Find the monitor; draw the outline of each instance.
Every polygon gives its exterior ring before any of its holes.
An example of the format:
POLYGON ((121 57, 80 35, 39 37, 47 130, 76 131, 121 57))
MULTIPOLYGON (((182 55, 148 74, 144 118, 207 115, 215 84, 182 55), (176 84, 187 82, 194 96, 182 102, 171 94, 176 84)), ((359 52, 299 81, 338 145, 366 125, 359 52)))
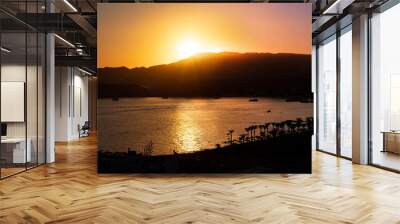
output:
POLYGON ((7 124, 5 123, 1 123, 1 136, 7 136, 7 124))

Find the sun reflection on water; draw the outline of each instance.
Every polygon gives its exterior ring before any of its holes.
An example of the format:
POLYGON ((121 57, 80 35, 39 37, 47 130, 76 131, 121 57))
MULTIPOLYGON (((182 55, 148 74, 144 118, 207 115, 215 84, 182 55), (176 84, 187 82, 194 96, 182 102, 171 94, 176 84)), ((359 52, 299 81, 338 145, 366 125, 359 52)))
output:
POLYGON ((182 110, 177 113, 176 120, 175 132, 176 134, 175 143, 177 147, 176 151, 181 153, 188 152, 197 151, 201 149, 201 144, 200 140, 202 135, 202 132, 196 120, 196 112, 191 110, 182 110))

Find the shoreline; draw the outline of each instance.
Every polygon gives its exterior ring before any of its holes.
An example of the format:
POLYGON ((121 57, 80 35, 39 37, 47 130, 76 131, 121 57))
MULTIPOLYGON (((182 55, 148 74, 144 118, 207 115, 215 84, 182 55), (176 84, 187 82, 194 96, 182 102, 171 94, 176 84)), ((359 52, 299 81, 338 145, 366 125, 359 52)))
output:
POLYGON ((139 154, 134 151, 130 152, 116 153, 98 151, 98 172, 101 173, 222 173, 226 172, 245 173, 311 173, 311 133, 305 132, 305 133, 294 135, 285 135, 266 140, 261 140, 240 144, 235 144, 213 149, 200 151, 192 153, 177 154, 171 155, 147 156, 143 154, 139 154))
POLYGON ((120 99, 135 99, 142 98, 161 99, 165 100, 172 99, 195 99, 216 100, 222 99, 237 98, 241 98, 249 100, 254 99, 274 99, 281 100, 287 102, 313 103, 313 98, 311 97, 289 97, 267 96, 261 96, 257 97, 253 96, 223 96, 219 97, 219 96, 214 97, 198 96, 189 97, 181 96, 122 96, 120 97, 100 97, 97 99, 102 100, 110 100, 117 101, 120 99))

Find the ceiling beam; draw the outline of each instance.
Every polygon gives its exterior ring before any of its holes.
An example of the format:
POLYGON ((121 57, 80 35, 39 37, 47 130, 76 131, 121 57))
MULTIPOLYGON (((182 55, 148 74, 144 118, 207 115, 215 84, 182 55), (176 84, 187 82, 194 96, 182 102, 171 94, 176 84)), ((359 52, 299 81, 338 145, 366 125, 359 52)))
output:
POLYGON ((96 28, 91 25, 86 18, 79 14, 68 14, 67 16, 73 21, 90 37, 87 41, 91 41, 90 45, 95 46, 96 44, 97 32, 96 28))
POLYGON ((97 61, 96 58, 89 56, 55 56, 55 65, 58 66, 70 66, 85 67, 89 68, 93 70, 96 70, 97 65, 97 61))

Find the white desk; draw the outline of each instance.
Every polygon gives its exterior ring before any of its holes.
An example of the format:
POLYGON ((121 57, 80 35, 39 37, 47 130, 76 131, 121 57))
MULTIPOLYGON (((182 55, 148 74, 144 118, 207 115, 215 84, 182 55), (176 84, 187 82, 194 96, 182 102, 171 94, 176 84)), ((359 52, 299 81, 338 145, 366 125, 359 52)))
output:
POLYGON ((25 152, 25 138, 4 138, 6 139, 1 139, 2 149, 2 151, 10 150, 9 146, 10 147, 12 147, 12 163, 20 163, 31 162, 31 143, 32 145, 31 139, 28 138, 27 141, 28 143, 25 152))

